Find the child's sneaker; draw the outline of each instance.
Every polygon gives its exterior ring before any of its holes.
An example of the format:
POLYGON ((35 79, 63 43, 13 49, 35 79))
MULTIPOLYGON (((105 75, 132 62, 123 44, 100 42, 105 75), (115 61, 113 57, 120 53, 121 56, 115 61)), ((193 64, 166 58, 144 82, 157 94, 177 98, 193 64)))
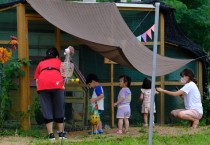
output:
POLYGON ((58 132, 59 139, 67 139, 65 136, 66 133, 62 132, 58 132))
POLYGON ((55 139, 55 137, 53 133, 50 133, 49 135, 49 139, 50 141, 54 141, 55 139))
POLYGON ((98 132, 99 134, 103 134, 105 132, 101 129, 99 129, 98 132))
POLYGON ((87 133, 91 135, 92 134, 99 134, 99 132, 98 131, 92 132, 94 131, 91 131, 87 133))

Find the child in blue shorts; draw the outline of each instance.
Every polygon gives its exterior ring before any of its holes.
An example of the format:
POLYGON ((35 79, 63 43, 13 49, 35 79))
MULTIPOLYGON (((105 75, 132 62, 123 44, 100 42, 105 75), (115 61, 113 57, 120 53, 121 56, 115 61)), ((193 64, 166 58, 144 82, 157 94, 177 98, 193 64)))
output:
MULTIPOLYGON (((99 80, 97 76, 94 74, 89 74, 86 78, 86 85, 87 83, 89 87, 94 89, 92 96, 92 99, 91 97, 90 102, 93 108, 95 108, 96 103, 98 106, 98 112, 100 116, 100 120, 102 115, 102 113, 104 109, 104 94, 102 86, 100 86, 99 80)), ((94 125, 93 134, 102 134, 103 132, 101 119, 99 123, 98 125, 94 125)))

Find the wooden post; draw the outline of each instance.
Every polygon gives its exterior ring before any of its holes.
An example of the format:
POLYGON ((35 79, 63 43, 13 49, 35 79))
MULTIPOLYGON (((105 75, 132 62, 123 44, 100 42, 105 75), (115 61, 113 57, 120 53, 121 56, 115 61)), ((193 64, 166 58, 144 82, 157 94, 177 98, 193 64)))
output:
POLYGON ((114 64, 115 64, 117 63, 110 60, 107 58, 105 58, 104 61, 105 64, 110 64, 111 68, 111 74, 110 72, 111 76, 111 81, 110 79, 111 83, 110 81, 111 92, 111 96, 110 99, 111 103, 110 110, 111 108, 110 114, 111 112, 111 127, 114 127, 114 118, 115 120, 114 113, 114 105, 113 107, 114 101, 114 84, 115 86, 114 79, 114 64))
MULTIPOLYGON (((55 46, 58 50, 59 54, 61 53, 61 44, 60 37, 61 33, 60 35, 60 29, 56 27, 55 30, 55 46)), ((61 56, 61 55, 60 54, 60 56, 61 56)))
POLYGON ((201 93, 201 96, 203 96, 203 83, 202 85, 203 80, 202 69, 202 62, 200 61, 198 61, 198 65, 197 69, 198 67, 197 71, 197 75, 198 79, 197 77, 198 83, 198 87, 201 93))
MULTIPOLYGON (((164 37, 164 15, 162 12, 160 15, 160 55, 164 56, 165 54, 165 47, 164 42, 165 44, 164 37)), ((164 99, 164 94, 162 93, 160 93, 160 123, 161 125, 164 124, 164 110, 165 112, 164 108, 165 110, 164 99)), ((165 83, 164 85, 165 79, 164 75, 163 77, 162 75, 160 78, 160 87, 164 89, 165 87, 165 83)))
POLYGON ((114 65, 115 64, 111 63, 111 127, 114 127, 114 117, 115 119, 114 114, 114 105, 113 107, 114 101, 114 65))
MULTIPOLYGON (((25 73, 25 76, 20 77, 19 85, 20 97, 20 109, 21 113, 23 113, 20 119, 20 125, 22 129, 26 130, 30 129, 30 116, 28 112, 30 108, 30 92, 29 73, 29 67, 27 66, 23 66, 22 69, 25 73)), ((22 4, 18 4, 17 9, 17 26, 18 44, 18 58, 21 59, 25 58, 28 59, 29 57, 27 46, 26 46, 27 44, 26 25, 27 27, 26 23, 25 10, 25 6, 22 4)))

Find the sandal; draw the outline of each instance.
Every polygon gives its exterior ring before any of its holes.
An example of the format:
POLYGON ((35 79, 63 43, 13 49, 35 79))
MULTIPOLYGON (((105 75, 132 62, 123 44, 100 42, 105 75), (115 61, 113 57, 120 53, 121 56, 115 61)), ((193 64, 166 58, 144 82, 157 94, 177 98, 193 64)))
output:
POLYGON ((148 124, 143 124, 144 129, 145 128, 148 128, 148 124))
POLYGON ((117 130, 116 134, 122 134, 123 133, 122 130, 117 130))
POLYGON ((131 133, 127 130, 124 130, 124 134, 131 133))

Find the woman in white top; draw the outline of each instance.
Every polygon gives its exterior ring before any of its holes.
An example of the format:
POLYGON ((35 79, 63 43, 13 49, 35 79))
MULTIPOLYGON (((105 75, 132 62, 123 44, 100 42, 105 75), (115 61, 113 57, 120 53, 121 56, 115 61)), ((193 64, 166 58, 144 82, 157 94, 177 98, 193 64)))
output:
POLYGON ((171 113, 173 116, 183 120, 189 120, 191 123, 191 127, 193 128, 197 128, 199 121, 202 117, 203 113, 203 109, 201 100, 201 96, 198 88, 196 84, 196 80, 194 78, 194 73, 188 68, 186 68, 180 73, 181 79, 182 84, 184 85, 181 89, 174 92, 162 89, 163 88, 157 88, 157 91, 162 92, 169 95, 174 96, 178 96, 185 100, 184 101, 185 109, 181 109, 173 110, 171 113))

